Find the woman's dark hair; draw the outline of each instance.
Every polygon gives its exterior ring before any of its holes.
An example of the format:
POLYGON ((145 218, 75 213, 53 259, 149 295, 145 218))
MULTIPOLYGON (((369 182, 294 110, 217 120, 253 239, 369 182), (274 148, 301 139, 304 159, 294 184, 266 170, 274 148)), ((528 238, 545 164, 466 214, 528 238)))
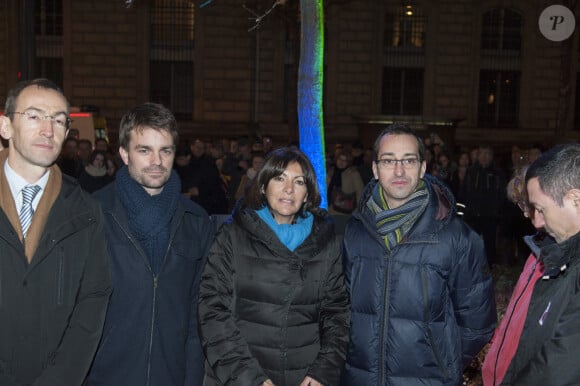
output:
POLYGON ((249 207, 256 210, 268 204, 264 192, 272 179, 283 174, 289 164, 295 162, 299 164, 302 169, 307 190, 307 198, 298 215, 303 216, 308 212, 317 212, 321 200, 316 177, 313 167, 306 155, 299 150, 287 147, 272 150, 268 153, 263 167, 258 174, 251 186, 244 200, 245 204, 249 207))
POLYGON ((89 160, 89 164, 93 165, 92 164, 98 155, 102 155, 103 157, 103 162, 105 169, 107 165, 106 166, 107 155, 104 151, 98 150, 93 150, 93 151, 90 156, 89 160))

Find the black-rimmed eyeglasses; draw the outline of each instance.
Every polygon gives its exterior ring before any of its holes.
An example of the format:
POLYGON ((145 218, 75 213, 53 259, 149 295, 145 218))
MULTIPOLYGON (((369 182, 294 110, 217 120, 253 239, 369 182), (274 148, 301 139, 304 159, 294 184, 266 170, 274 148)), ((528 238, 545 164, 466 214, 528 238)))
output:
POLYGON ((387 158, 383 158, 374 161, 379 167, 387 169, 394 169, 398 163, 405 169, 411 169, 417 166, 419 159, 415 157, 410 157, 401 159, 387 158))

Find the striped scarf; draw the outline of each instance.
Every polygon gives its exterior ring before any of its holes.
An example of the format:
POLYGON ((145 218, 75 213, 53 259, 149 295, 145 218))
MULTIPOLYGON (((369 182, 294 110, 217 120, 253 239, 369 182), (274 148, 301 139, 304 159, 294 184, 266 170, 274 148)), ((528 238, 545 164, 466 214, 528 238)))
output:
POLYGON ((367 206, 375 215, 375 221, 378 233, 384 239, 385 245, 389 250, 400 242, 404 236, 414 224, 417 219, 423 212, 427 206, 428 202, 429 194, 424 181, 420 180, 415 191, 411 195, 408 201, 400 207, 390 210, 384 196, 383 189, 379 183, 375 184, 371 197, 367 202, 367 206))

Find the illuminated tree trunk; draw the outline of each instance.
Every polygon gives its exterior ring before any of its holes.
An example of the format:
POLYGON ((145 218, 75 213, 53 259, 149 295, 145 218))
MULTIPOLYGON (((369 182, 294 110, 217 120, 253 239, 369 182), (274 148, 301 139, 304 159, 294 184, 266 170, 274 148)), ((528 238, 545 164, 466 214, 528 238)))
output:
POLYGON ((300 0, 301 26, 301 37, 300 60, 298 74, 298 116, 300 147, 310 159, 314 167, 318 180, 318 184, 322 199, 321 206, 327 209, 324 133, 322 103, 323 79, 324 29, 323 8, 323 0, 300 0))

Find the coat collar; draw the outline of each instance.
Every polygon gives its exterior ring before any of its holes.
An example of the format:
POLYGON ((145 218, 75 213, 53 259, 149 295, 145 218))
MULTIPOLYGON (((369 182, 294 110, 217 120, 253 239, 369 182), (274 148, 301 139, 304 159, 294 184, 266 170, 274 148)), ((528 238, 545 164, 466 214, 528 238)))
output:
POLYGON ((540 247, 540 257, 544 264, 544 275, 542 279, 546 280, 555 278, 566 272, 570 266, 578 264, 580 260, 578 255, 580 254, 580 232, 562 243, 557 243, 552 239, 546 239, 541 242, 536 242, 540 247))

